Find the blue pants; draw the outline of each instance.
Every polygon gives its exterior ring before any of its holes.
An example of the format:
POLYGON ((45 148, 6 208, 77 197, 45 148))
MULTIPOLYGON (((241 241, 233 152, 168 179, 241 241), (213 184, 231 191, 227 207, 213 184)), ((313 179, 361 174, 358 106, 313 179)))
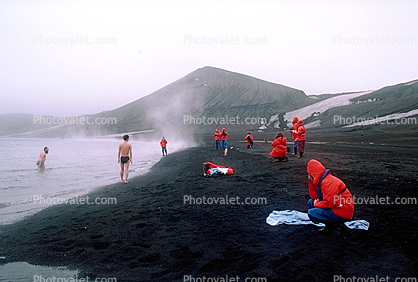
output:
POLYGON ((293 147, 296 148, 297 148, 297 141, 293 140, 293 147))
POLYGON ((222 148, 221 147, 221 145, 219 140, 216 140, 216 149, 222 148))
POLYGON ((227 140, 222 140, 222 148, 226 148, 229 146, 227 144, 227 140))
POLYGON ((164 151, 166 156, 167 155, 167 151, 166 147, 162 147, 162 153, 164 157, 164 151))
POLYGON ((330 209, 319 208, 315 208, 314 205, 314 200, 310 199, 307 204, 308 206, 308 215, 312 222, 316 223, 326 223, 324 224, 330 223, 343 222, 348 221, 348 220, 337 215, 330 209))

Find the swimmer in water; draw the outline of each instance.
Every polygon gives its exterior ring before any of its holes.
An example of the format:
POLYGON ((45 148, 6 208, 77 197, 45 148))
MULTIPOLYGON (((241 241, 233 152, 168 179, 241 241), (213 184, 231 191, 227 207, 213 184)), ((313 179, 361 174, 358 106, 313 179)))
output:
POLYGON ((44 147, 44 149, 41 153, 36 163, 38 167, 38 170, 45 170, 45 165, 46 157, 47 153, 48 155, 49 149, 48 147, 44 147))

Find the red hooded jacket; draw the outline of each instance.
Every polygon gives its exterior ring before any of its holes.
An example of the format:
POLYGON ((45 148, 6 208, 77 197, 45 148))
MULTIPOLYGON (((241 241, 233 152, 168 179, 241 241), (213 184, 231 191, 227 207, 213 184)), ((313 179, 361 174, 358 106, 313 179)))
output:
POLYGON ((316 208, 330 209, 337 215, 346 219, 352 219, 354 211, 354 207, 353 196, 347 188, 343 181, 329 173, 329 174, 324 177, 320 185, 320 191, 317 190, 319 181, 326 171, 325 167, 318 161, 312 158, 307 165, 307 173, 313 177, 313 181, 308 180, 309 191, 311 199, 316 200, 314 206, 316 208), (319 191, 322 195, 322 201, 320 198, 319 191))
POLYGON ((160 142, 160 144, 162 148, 166 148, 167 143, 168 143, 166 139, 162 139, 160 142))
POLYGON ((304 126, 303 125, 303 120, 299 120, 297 124, 298 126, 296 135, 296 139, 294 140, 299 141, 304 141, 305 139, 305 134, 306 130, 304 126))
POLYGON ((225 128, 223 128, 221 134, 221 140, 227 140, 227 134, 228 134, 225 128))
POLYGON ((218 130, 216 130, 214 135, 214 139, 215 141, 219 141, 221 138, 221 132, 218 130))
POLYGON ((293 133, 293 131, 297 131, 298 127, 298 117, 294 117, 292 122, 293 126, 291 130, 289 131, 294 134, 292 134, 292 139, 295 140, 296 140, 297 136, 297 134, 293 133))
POLYGON ((270 144, 274 147, 273 150, 268 154, 271 156, 275 158, 283 157, 287 156, 287 147, 286 149, 287 143, 287 139, 284 137, 278 137, 270 144))
POLYGON ((247 136, 243 139, 247 141, 247 146, 251 145, 251 144, 253 141, 254 140, 252 135, 251 134, 247 134, 247 136))

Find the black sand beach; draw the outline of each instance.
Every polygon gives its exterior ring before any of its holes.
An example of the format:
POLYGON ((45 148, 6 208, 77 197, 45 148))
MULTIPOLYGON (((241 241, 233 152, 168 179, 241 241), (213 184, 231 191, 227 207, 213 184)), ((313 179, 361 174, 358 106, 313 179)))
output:
POLYGON ((355 206, 354 218, 368 220, 371 225, 369 231, 343 229, 339 234, 323 235, 313 226, 269 226, 264 220, 274 210, 293 209, 306 212, 306 203, 309 198, 307 185, 306 164, 310 158, 318 159, 343 181, 356 197, 389 197, 392 201, 399 197, 417 197, 417 147, 409 147, 369 144, 307 144, 305 158, 299 159, 291 155, 287 163, 272 163, 268 155, 271 145, 257 142, 252 150, 247 150, 242 138, 229 140, 229 145, 234 147, 226 158, 209 143, 164 157, 148 174, 130 179, 129 184, 115 184, 107 186, 89 195, 91 199, 98 197, 116 197, 117 205, 65 205, 49 208, 21 222, 0 228, 0 256, 8 257, 1 263, 20 261, 44 265, 68 265, 91 277, 115 277, 120 281, 182 281, 185 276, 196 278, 209 277, 240 277, 242 282, 246 278, 264 277, 269 281, 333 281, 334 274, 345 278, 360 277, 390 277, 392 282, 397 277, 418 277, 417 252, 418 216, 417 205, 378 205, 364 204, 355 206), (194 197, 215 197, 266 198, 267 204, 245 205, 201 205, 183 204, 186 195, 194 197), (204 161, 234 167, 235 175, 212 178, 202 177, 202 165, 204 161))

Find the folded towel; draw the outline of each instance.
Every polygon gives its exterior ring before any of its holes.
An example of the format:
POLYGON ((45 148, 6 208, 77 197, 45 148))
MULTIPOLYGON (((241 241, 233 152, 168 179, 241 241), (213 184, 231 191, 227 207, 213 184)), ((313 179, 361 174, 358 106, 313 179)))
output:
MULTIPOLYGON (((273 211, 266 219, 266 223, 273 226, 281 224, 294 225, 306 225, 310 224, 322 227, 326 225, 322 223, 317 224, 313 223, 309 218, 307 213, 305 213, 293 210, 285 210, 283 211, 273 211)), ((344 223, 348 228, 353 229, 368 230, 369 226, 369 222, 362 220, 355 220, 353 221, 348 221, 344 223)))
POLYGON ((228 168, 223 168, 218 167, 210 169, 209 173, 210 173, 211 176, 215 174, 219 174, 218 173, 226 175, 228 171, 228 168))

